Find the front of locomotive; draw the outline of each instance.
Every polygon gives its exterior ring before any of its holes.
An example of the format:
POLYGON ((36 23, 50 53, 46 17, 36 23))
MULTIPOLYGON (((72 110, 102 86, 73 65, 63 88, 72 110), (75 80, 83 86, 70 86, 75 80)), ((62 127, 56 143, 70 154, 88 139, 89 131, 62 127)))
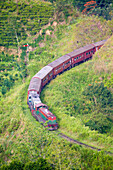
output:
POLYGON ((56 115, 55 117, 52 113, 52 115, 48 117, 48 119, 47 123, 46 128, 51 131, 53 130, 57 130, 58 128, 58 123, 56 121, 56 115))

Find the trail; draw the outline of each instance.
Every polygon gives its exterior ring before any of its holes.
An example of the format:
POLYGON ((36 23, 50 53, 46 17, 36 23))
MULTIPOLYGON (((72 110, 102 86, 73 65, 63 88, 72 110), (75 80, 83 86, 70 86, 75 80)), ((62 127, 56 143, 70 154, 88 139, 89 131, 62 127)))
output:
POLYGON ((59 133, 58 135, 63 138, 67 140, 68 141, 73 142, 71 143, 75 143, 79 145, 84 146, 93 150, 102 151, 104 151, 106 154, 113 155, 113 153, 111 152, 105 151, 102 149, 97 148, 89 145, 81 142, 77 140, 71 138, 62 133, 59 133))

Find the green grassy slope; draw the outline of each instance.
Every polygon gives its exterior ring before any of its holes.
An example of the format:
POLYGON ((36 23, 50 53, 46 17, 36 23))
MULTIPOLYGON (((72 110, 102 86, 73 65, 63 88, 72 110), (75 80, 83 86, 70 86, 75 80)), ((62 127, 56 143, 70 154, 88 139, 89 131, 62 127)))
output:
MULTIPOLYGON (((6 93, 6 95, 1 97, 0 106, 1 110, 0 119, 1 120, 0 129, 1 134, 0 137, 0 166, 4 163, 8 163, 14 159, 18 159, 25 163, 29 161, 36 161, 38 157, 46 158, 48 162, 54 165, 58 169, 78 169, 82 168, 82 169, 104 168, 112 168, 112 163, 113 159, 109 156, 107 156, 102 152, 98 153, 98 152, 89 150, 66 141, 57 136, 56 132, 49 132, 33 118, 26 103, 27 91, 30 80, 34 74, 40 70, 44 66, 64 54, 74 49, 74 46, 79 47, 91 42, 90 38, 86 41, 87 34, 84 33, 84 40, 81 34, 79 38, 79 46, 76 40, 78 40, 79 32, 83 31, 83 24, 88 20, 89 27, 87 29, 91 31, 93 19, 95 21, 95 25, 94 29, 96 29, 96 25, 100 22, 102 30, 101 29, 94 40, 96 41, 107 38, 111 35, 111 31, 107 22, 105 21, 102 22, 99 18, 95 19, 94 16, 78 19, 76 24, 59 26, 57 27, 53 37, 49 37, 47 41, 41 41, 46 45, 41 48, 37 47, 33 52, 30 52, 31 57, 27 69, 28 76, 23 82, 17 82, 10 91, 6 93), (71 39, 73 36, 73 41, 71 44, 71 39), (67 43, 69 39, 69 43, 67 43)), ((109 132, 102 134, 90 129, 91 128, 85 126, 86 121, 92 117, 91 113, 82 114, 82 111, 76 110, 76 108, 80 108, 82 99, 82 93, 87 86, 95 81, 102 81, 108 88, 112 88, 112 74, 111 76, 112 68, 112 44, 113 40, 111 37, 105 45, 106 48, 102 48, 97 54, 96 52, 94 59, 88 62, 78 66, 59 76, 48 85, 44 89, 41 94, 42 101, 47 104, 52 112, 56 115, 59 126, 59 131, 63 132, 68 135, 85 143, 102 148, 108 151, 113 151, 112 135, 113 133, 111 128, 109 132), (97 59, 100 63, 101 68, 100 73, 96 67, 97 59), (107 70, 104 70, 104 63, 102 68, 102 63, 105 59, 107 70), (107 59, 104 51, 106 51, 106 55, 111 55, 109 62, 107 59), (105 74, 105 78, 101 80, 99 78, 105 74), (109 78, 107 78, 107 74, 109 74, 109 78)), ((94 106, 92 102, 90 106, 94 106)), ((84 30, 87 26, 87 24, 84 28, 84 30)))
MULTIPOLYGON (((93 87, 97 87, 101 90, 100 86, 102 82, 112 90, 112 82, 113 84, 112 75, 113 55, 112 51, 113 39, 113 35, 108 41, 94 56, 92 60, 82 64, 66 72, 59 76, 48 85, 43 91, 41 95, 42 100, 49 105, 53 113, 58 117, 60 126, 59 130, 64 133, 70 136, 83 142, 103 148, 109 151, 113 149, 113 138, 112 140, 113 132, 113 109, 112 96, 110 101, 111 105, 104 103, 106 107, 101 106, 101 101, 98 101, 99 96, 96 96, 97 103, 95 104, 93 100, 89 100, 84 94, 83 92, 87 90, 88 92, 93 91, 93 87), (91 131, 89 127, 84 125, 90 120, 94 120, 96 121, 98 132, 100 127, 102 131, 105 125, 107 133, 101 134, 96 131, 91 131), (90 89, 87 87, 92 87, 90 89), (110 123, 110 128, 109 126, 110 123), (108 132, 107 130, 108 127, 108 132)), ((103 90, 107 90, 106 86, 103 90)), ((96 128, 91 126, 93 130, 96 128)), ((103 96, 100 97, 104 100, 103 96)), ((106 91, 102 91, 103 94, 106 91)), ((110 91, 110 89, 106 92, 110 91)))

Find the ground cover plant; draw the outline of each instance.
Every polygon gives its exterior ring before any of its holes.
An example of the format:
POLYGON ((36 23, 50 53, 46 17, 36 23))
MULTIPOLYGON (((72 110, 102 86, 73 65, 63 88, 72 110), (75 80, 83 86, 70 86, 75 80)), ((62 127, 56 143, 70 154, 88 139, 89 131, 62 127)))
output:
MULTIPOLYGON (((0 118, 1 122, 0 127, 0 167, 4 169, 10 167, 14 164, 23 168, 37 165, 38 160, 46 161, 48 166, 52 167, 52 169, 113 169, 113 159, 111 155, 105 155, 104 150, 113 152, 113 143, 112 136, 113 132, 112 121, 111 106, 109 105, 106 111, 101 108, 98 111, 98 104, 95 109, 90 112, 90 107, 95 108, 95 100, 91 99, 90 103, 91 93, 89 97, 84 89, 93 88, 102 84, 102 88, 96 88, 99 90, 103 89, 108 92, 111 101, 112 87, 112 50, 112 38, 106 43, 105 48, 103 48, 95 55, 95 59, 90 61, 70 70, 59 76, 43 89, 41 96, 42 102, 48 105, 50 109, 57 117, 57 121, 59 125, 59 132, 49 132, 33 118, 27 104, 27 91, 30 80, 34 74, 40 70, 44 66, 70 51, 81 46, 94 42, 111 37, 112 31, 112 22, 93 17, 86 17, 82 16, 76 18, 69 24, 59 25, 55 28, 52 24, 50 29, 52 31, 50 36, 46 36, 45 31, 43 29, 44 34, 35 38, 31 36, 27 37, 26 43, 29 39, 30 45, 33 49, 29 54, 29 62, 25 63, 26 54, 24 50, 20 57, 20 61, 16 60, 16 56, 7 55, 11 59, 6 62, 6 53, 1 53, 2 59, 5 58, 5 64, 14 59, 13 63, 14 69, 11 67, 10 73, 4 72, 6 71, 1 72, 4 76, 2 80, 3 82, 7 78, 10 82, 10 75, 16 74, 16 70, 20 74, 27 69, 27 75, 19 81, 17 79, 11 88, 4 94, 6 95, 1 94, 0 107, 0 118), (85 148, 69 142, 61 138, 57 133, 62 132, 74 138, 83 142, 103 149, 103 152, 99 152, 85 148), (97 110, 101 118, 103 113, 108 122, 111 123, 111 127, 107 127, 104 133, 93 127, 92 129, 90 120, 97 121, 97 120, 101 121, 97 116, 95 120, 95 113, 97 110), (97 25, 99 29, 97 37, 94 34, 97 30, 97 25), (23 70, 18 70, 20 66, 23 70), (83 98, 88 98, 85 100, 85 104, 83 98), (17 62, 19 66, 15 66, 17 62), (42 47, 38 45, 43 44, 42 47), (99 64, 97 67, 97 60, 99 64), (23 68, 24 64, 26 68, 23 68), (81 107, 81 101, 83 105, 81 107), (87 24, 85 24, 87 20, 87 24)), ((4 83, 8 85, 8 80, 4 83)))

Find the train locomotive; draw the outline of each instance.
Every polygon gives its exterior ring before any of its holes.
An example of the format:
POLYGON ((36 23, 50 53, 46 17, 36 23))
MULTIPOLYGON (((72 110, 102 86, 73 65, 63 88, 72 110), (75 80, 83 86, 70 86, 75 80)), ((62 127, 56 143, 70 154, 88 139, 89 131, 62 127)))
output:
POLYGON ((27 103, 33 116, 34 116, 36 120, 40 122, 49 130, 54 130, 58 129, 58 124, 56 121, 56 116, 50 112, 47 105, 42 103, 40 99, 40 94, 45 85, 47 84, 54 78, 59 74, 60 74, 69 69, 75 66, 92 58, 93 54, 103 46, 103 45, 106 41, 107 40, 103 40, 89 45, 87 45, 78 49, 76 49, 69 53, 61 57, 50 63, 46 66, 42 68, 39 72, 34 75, 31 80, 29 85, 27 97, 27 103))

